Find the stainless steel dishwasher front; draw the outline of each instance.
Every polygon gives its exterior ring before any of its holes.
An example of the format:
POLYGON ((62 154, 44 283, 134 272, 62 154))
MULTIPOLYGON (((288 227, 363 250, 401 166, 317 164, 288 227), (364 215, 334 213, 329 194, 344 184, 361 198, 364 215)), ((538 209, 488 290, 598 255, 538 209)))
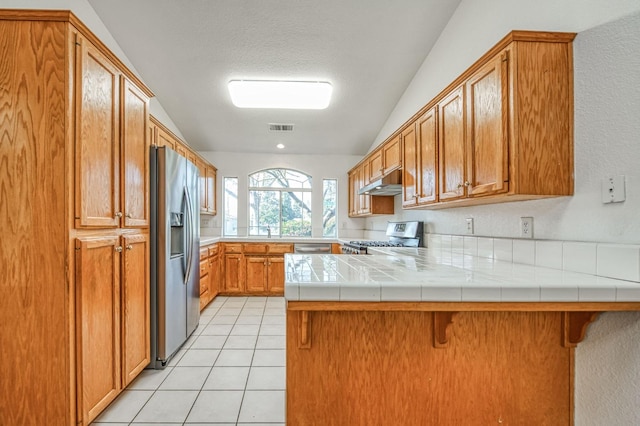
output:
POLYGON ((294 243, 294 254, 331 254, 332 248, 332 243, 294 243))

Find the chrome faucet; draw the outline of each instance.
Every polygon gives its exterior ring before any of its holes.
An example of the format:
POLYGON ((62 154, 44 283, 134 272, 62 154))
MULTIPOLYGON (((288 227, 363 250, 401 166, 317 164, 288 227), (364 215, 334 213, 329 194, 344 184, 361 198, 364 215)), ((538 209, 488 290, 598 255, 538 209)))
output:
POLYGON ((267 237, 270 238, 271 238, 271 229, 269 225, 267 225, 267 233, 268 231, 267 237))

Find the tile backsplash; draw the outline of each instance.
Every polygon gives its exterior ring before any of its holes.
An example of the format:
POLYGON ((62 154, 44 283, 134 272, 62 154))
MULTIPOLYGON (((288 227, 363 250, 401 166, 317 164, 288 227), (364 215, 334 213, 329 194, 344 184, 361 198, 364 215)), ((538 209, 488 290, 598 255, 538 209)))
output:
POLYGON ((494 259, 502 261, 532 265, 636 282, 640 282, 640 245, 544 240, 497 238, 435 234, 426 234, 426 247, 444 252, 463 253, 467 255, 494 259))

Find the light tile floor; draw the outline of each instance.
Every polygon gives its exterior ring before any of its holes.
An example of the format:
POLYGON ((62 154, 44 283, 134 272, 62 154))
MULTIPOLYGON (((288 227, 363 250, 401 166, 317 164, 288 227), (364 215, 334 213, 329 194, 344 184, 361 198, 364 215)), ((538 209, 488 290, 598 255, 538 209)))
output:
POLYGON ((199 326, 164 370, 145 370, 91 425, 133 425, 137 426, 190 425, 215 425, 219 426, 240 425, 285 425, 285 302, 283 297, 218 297, 202 312, 199 326))

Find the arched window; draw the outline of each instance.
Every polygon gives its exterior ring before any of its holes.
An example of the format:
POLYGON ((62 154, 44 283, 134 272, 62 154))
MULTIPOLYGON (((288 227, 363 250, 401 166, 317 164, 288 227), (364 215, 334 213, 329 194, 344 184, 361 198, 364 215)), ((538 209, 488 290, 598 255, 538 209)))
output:
POLYGON ((310 176, 298 171, 289 169, 267 169, 249 175, 249 235, 294 236, 311 236, 311 207, 312 181, 310 176))

